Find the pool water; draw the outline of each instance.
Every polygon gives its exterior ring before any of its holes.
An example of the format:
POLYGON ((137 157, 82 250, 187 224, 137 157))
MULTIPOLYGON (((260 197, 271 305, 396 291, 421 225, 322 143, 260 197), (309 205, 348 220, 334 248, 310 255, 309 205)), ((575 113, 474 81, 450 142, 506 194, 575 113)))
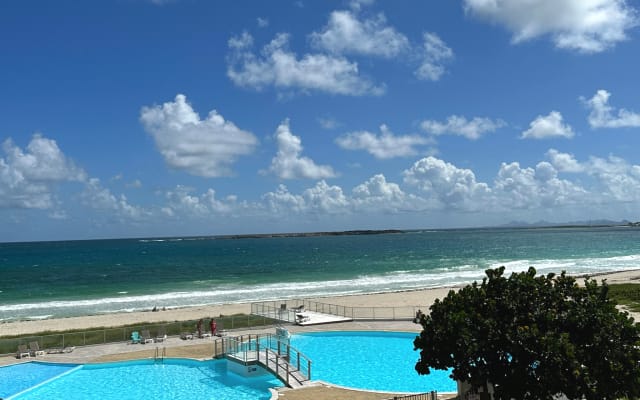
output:
MULTIPOLYGON (((183 359, 165 359, 163 363, 146 360, 101 364, 74 365, 33 362, 4 367, 0 367, 0 398, 25 400, 62 398, 72 400, 117 400, 138 398, 188 400, 198 399, 235 400, 252 400, 271 399, 269 388, 284 386, 276 377, 268 373, 246 378, 227 370, 227 360, 198 361, 183 359), (35 386, 50 379, 46 384, 35 386)), ((312 360, 311 373, 312 380, 322 380, 339 386, 376 391, 417 393, 433 391, 444 392, 456 392, 456 384, 449 376, 449 371, 434 371, 428 376, 418 375, 414 368, 420 354, 413 350, 414 333, 354 331, 295 334, 291 338, 291 345, 312 360)))
POLYGON ((85 365, 80 369, 22 394, 14 399, 26 400, 62 398, 72 400, 142 399, 201 400, 211 399, 222 400, 246 400, 271 399, 269 388, 282 386, 281 382, 271 374, 267 374, 245 378, 227 370, 227 362, 223 360, 200 361, 180 359, 165 359, 163 363, 155 363, 151 360, 145 360, 103 364, 85 365))
POLYGON ((0 367, 0 398, 6 398, 61 374, 68 372, 79 366, 75 364, 62 364, 35 362, 28 362, 9 366, 0 367))
POLYGON ((436 370, 427 375, 418 375, 414 368, 419 356, 418 352, 413 350, 413 340, 417 337, 415 333, 356 331, 345 331, 343 332, 324 332, 297 334, 292 335, 290 344, 312 360, 312 380, 320 380, 347 387, 370 390, 390 392, 428 392, 434 390, 440 392, 456 392, 456 382, 449 377, 451 372, 436 370))

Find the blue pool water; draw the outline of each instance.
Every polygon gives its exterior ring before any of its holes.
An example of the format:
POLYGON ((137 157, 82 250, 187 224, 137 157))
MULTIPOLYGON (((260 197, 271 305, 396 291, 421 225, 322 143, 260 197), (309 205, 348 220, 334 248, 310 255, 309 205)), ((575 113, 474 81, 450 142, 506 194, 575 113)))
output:
MULTIPOLYGON (((227 370, 227 360, 198 361, 181 359, 165 359, 164 363, 154 364, 153 360, 144 360, 114 363, 87 365, 65 374, 78 366, 33 362, 0 368, 0 398, 6 398, 56 376, 60 377, 12 398, 24 400, 63 398, 71 400, 98 399, 102 400, 136 398, 191 400, 195 399, 240 400, 270 399, 269 388, 282 386, 281 382, 271 374, 245 378, 227 370)), ((303 353, 312 360, 312 380, 320 380, 342 386, 361 389, 394 392, 456 392, 456 383, 449 378, 449 371, 435 371, 427 376, 419 376, 414 369, 419 354, 413 350, 414 333, 354 331, 296 334, 291 337, 291 345, 303 353)))
POLYGON ((47 380, 76 368, 76 364, 60 364, 36 362, 27 362, 10 366, 0 367, 0 398, 6 398, 47 380))
POLYGON ((257 400, 270 398, 269 388, 282 386, 282 383, 270 374, 245 378, 228 371, 226 360, 197 361, 180 359, 165 359, 164 363, 154 364, 152 360, 146 360, 103 364, 85 365, 80 369, 15 397, 15 399, 26 400, 63 398, 67 400, 152 399, 191 400, 195 399, 202 400, 210 399, 225 400, 257 400))
POLYGON ((362 389, 392 392, 426 392, 434 390, 441 392, 456 392, 456 384, 449 376, 449 371, 434 371, 426 376, 418 375, 414 368, 419 356, 418 352, 413 351, 413 340, 417 337, 414 333, 353 331, 343 332, 324 332, 296 334, 291 337, 291 345, 312 360, 312 379, 326 381, 337 385, 362 389))

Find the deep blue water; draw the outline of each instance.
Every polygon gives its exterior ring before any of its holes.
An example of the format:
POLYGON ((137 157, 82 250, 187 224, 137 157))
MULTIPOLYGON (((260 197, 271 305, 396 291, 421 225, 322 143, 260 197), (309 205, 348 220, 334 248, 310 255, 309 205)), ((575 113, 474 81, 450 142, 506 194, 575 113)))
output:
POLYGON ((0 243, 0 320, 55 317, 168 307, 342 294, 369 293, 451 285, 481 279, 486 268, 505 265, 508 271, 522 271, 533 265, 541 273, 566 271, 572 274, 596 273, 640 268, 640 228, 613 227, 602 228, 512 229, 479 229, 426 231, 395 234, 307 237, 225 239, 207 238, 144 239, 16 243, 0 243))

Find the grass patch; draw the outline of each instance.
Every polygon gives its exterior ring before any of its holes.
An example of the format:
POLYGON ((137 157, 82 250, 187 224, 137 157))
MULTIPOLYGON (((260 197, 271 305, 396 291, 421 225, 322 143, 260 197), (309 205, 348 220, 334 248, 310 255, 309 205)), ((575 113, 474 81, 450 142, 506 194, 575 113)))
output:
POLYGON ((629 311, 640 312, 640 284, 630 283, 625 283, 623 284, 613 284, 609 285, 609 290, 608 294, 609 298, 626 307, 629 311))

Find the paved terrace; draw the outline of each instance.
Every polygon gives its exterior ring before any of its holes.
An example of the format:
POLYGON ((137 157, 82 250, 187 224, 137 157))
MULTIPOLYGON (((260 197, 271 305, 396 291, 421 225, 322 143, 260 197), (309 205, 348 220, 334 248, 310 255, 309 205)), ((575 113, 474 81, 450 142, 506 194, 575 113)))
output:
MULTIPOLYGON (((166 347, 166 358, 189 358, 201 360, 210 359, 213 353, 213 338, 207 338, 188 340, 183 340, 178 337, 169 337, 162 342, 143 344, 117 343, 91 346, 76 347, 72 353, 53 354, 16 360, 15 356, 0 357, 0 365, 13 364, 31 360, 68 363, 95 363, 149 358, 153 358, 157 347, 161 349, 166 347)), ((279 388, 272 399, 287 400, 306 400, 310 399, 325 400, 380 400, 393 398, 393 393, 370 392, 340 388, 321 382, 317 382, 307 387, 298 389, 279 388)), ((286 326, 290 333, 324 331, 347 330, 365 330, 419 332, 421 327, 409 321, 350 321, 352 322, 330 323, 308 326, 290 325, 286 326)), ((257 329, 230 331, 229 335, 234 336, 264 333, 274 333, 274 328, 257 329)), ((454 395, 439 395, 438 399, 454 399, 454 395)))

